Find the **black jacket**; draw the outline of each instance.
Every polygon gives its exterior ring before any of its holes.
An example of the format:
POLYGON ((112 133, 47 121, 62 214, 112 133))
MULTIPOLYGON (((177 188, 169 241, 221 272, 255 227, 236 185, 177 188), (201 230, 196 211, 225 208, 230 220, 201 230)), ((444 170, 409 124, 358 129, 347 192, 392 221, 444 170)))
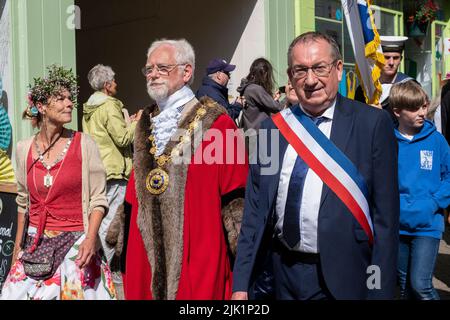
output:
POLYGON ((225 108, 230 116, 233 120, 237 118, 242 107, 239 103, 233 104, 228 103, 228 88, 216 82, 212 79, 207 76, 205 76, 202 81, 202 85, 198 90, 196 94, 197 100, 205 96, 209 97, 225 108))
POLYGON ((441 123, 442 133, 446 139, 449 144, 450 144, 450 123, 448 119, 450 115, 450 81, 448 81, 443 87, 441 93, 441 123))

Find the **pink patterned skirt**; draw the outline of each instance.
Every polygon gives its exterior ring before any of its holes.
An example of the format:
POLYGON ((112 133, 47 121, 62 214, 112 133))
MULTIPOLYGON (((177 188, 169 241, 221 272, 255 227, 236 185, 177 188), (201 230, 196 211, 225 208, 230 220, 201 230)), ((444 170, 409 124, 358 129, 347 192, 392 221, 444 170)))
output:
MULTIPOLYGON (((0 298, 0 300, 109 300, 117 300, 117 294, 112 281, 111 272, 105 258, 101 259, 99 252, 92 258, 91 262, 87 267, 80 269, 75 262, 78 252, 78 247, 86 237, 83 234, 72 247, 66 255, 62 263, 58 268, 53 277, 46 280, 35 280, 30 278, 25 274, 23 265, 20 258, 23 252, 19 253, 19 257, 13 265, 4 284, 0 298)), ((43 236, 50 237, 54 237, 61 232, 49 231, 45 231, 43 236)), ((29 227, 28 234, 33 235, 37 232, 35 227, 29 227)))

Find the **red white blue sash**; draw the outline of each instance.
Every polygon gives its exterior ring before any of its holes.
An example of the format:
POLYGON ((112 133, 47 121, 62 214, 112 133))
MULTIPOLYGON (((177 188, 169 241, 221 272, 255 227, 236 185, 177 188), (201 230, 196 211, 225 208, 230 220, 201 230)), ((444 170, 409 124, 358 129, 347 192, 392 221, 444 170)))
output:
POLYGON ((298 106, 292 109, 287 109, 271 117, 281 133, 304 161, 319 177, 338 197, 346 206, 358 222, 369 237, 369 243, 373 244, 373 225, 371 220, 368 202, 368 190, 364 179, 353 164, 341 150, 336 147, 332 141, 325 136, 309 117, 304 114, 298 106))

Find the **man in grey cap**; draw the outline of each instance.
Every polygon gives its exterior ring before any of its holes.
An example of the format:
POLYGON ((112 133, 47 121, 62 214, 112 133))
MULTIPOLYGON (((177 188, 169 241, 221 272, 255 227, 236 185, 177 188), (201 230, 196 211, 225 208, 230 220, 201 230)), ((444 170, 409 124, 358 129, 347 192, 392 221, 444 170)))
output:
MULTIPOLYGON (((388 99, 391 87, 395 83, 408 81, 414 79, 405 74, 398 71, 400 65, 403 57, 403 53, 405 42, 408 38, 403 36, 380 36, 381 44, 385 60, 385 64, 381 72, 380 81, 382 85, 382 95, 380 98, 380 105, 385 110, 388 106, 388 99)), ((355 100, 366 103, 361 85, 357 87, 355 95, 355 100)))

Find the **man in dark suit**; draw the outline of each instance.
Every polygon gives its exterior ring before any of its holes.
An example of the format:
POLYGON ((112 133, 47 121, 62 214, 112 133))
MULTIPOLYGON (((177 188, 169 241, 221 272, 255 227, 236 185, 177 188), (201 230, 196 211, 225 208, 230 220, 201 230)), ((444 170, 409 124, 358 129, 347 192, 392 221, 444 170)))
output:
MULTIPOLYGON (((352 164, 364 182, 367 202, 367 225, 363 226, 346 203, 347 199, 338 196, 319 175, 306 164, 309 160, 289 143, 275 116, 263 123, 262 130, 268 130, 267 140, 260 133, 257 155, 270 155, 272 162, 259 156, 252 163, 247 184, 245 209, 239 239, 233 277, 233 299, 246 299, 253 297, 252 293, 262 274, 267 283, 267 272, 263 273, 268 260, 273 268, 273 284, 276 299, 390 299, 394 297, 398 246, 398 231, 399 207, 397 173, 397 150, 392 122, 387 112, 340 96, 337 92, 343 69, 343 63, 337 43, 328 36, 313 31, 299 36, 291 44, 288 54, 288 75, 299 99, 299 104, 280 113, 285 119, 296 119, 297 114, 315 123, 325 139, 333 144, 352 164)), ((323 163, 333 173, 329 160, 323 163)))

